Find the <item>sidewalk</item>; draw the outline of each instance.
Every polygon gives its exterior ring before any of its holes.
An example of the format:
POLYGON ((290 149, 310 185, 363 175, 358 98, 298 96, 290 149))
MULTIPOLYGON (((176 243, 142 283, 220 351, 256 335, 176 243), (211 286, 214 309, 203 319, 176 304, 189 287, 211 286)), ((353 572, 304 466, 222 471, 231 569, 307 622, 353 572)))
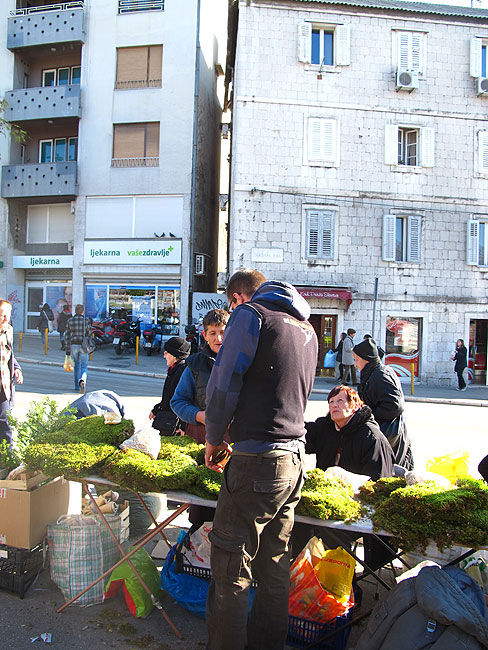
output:
MULTIPOLYGON (((162 379, 166 376, 166 364, 162 354, 148 356, 140 349, 137 365, 135 351, 126 352, 120 356, 116 355, 112 345, 106 345, 94 352, 88 366, 89 369, 119 374, 139 375, 162 379)), ((410 383, 403 383, 403 389, 407 401, 428 402, 474 406, 488 406, 488 386, 472 385, 464 392, 457 392, 454 387, 433 386, 415 382, 414 389, 414 396, 410 395, 410 383)), ((32 363, 59 366, 63 365, 65 354, 60 348, 59 337, 58 333, 48 336, 48 354, 45 355, 39 334, 23 334, 22 348, 19 352, 19 335, 15 333, 15 354, 19 363, 32 363)), ((325 396, 337 384, 333 378, 325 377, 316 377, 313 393, 325 396)))

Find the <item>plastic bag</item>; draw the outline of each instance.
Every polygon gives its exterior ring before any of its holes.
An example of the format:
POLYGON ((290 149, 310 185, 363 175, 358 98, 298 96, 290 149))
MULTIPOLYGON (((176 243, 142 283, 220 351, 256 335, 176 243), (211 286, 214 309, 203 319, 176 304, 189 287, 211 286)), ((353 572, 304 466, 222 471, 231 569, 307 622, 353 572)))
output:
POLYGON ((210 569, 210 558, 211 544, 209 538, 209 534, 212 529, 212 522, 205 522, 190 536, 189 543, 189 548, 184 544, 182 548, 182 552, 188 563, 192 566, 210 569))
MULTIPOLYGON (((145 617, 153 610, 153 604, 150 596, 143 587, 126 561, 122 564, 113 570, 105 590, 105 596, 106 598, 115 596, 122 587, 126 603, 131 614, 135 617, 145 617)), ((147 552, 142 547, 129 559, 154 596, 159 600, 161 596, 161 591, 159 585, 159 576, 158 571, 153 561, 147 552)))
POLYGON ((154 459, 157 459, 161 446, 161 439, 158 431, 151 429, 140 429, 129 438, 120 444, 120 449, 134 449, 148 455, 154 459))
POLYGON ((465 452, 460 451, 442 456, 433 458, 427 461, 426 467, 427 471, 442 475, 450 480, 453 485, 458 478, 464 478, 469 476, 469 452, 465 451, 465 452))
POLYGON ((327 550, 314 569, 315 572, 322 586, 328 591, 332 593, 338 598, 347 600, 351 592, 352 586, 352 580, 354 576, 356 561, 342 546, 335 549, 327 550))
POLYGON ((72 372, 74 368, 74 364, 72 359, 71 356, 66 355, 65 358, 64 362, 63 367, 66 372, 72 372))
POLYGON ((334 368, 335 366, 335 361, 336 357, 335 353, 331 350, 329 350, 326 354, 324 360, 324 368, 334 368))

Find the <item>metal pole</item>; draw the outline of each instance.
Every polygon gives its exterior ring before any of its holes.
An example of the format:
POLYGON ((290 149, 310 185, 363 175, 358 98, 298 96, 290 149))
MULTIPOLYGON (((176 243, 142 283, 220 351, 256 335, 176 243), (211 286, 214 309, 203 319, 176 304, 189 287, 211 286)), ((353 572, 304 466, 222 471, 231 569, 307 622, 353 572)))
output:
POLYGON ((372 330, 371 334, 374 340, 375 338, 375 328, 376 312, 376 308, 378 296, 378 284, 379 280, 376 276, 375 280, 374 291, 373 309, 372 324, 372 330))
POLYGON ((48 353, 48 332, 49 332, 48 328, 45 328, 44 347, 44 354, 47 355, 48 353))
POLYGON ((136 339, 136 351, 135 349, 136 357, 136 365, 138 364, 139 360, 139 336, 137 336, 136 339))
POLYGON ((415 368, 415 364, 413 361, 411 364, 411 395, 414 395, 414 378, 415 368))
POLYGON ((23 332, 19 332, 19 353, 22 352, 22 348, 23 332))

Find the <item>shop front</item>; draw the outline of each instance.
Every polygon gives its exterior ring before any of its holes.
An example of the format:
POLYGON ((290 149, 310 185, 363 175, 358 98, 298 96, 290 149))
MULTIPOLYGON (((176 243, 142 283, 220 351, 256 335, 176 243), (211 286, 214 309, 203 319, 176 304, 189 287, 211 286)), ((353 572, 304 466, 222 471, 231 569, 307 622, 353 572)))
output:
POLYGON ((409 317, 393 315, 386 316, 385 333, 385 352, 384 363, 392 367, 401 380, 406 380, 411 378, 412 369, 413 367, 414 377, 418 378, 420 374, 420 352, 422 348, 422 335, 423 319, 418 317, 409 317))
POLYGON ((487 365, 488 319, 470 319, 469 323, 468 376, 471 382, 483 385, 488 385, 487 365))

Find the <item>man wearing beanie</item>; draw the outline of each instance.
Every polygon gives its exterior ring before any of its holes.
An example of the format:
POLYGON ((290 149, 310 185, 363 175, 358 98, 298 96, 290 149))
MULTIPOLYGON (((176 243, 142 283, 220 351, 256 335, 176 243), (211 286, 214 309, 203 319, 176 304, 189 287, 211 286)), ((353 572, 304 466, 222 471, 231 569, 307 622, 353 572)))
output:
POLYGON ((149 415, 149 419, 153 420, 152 427, 160 431, 161 435, 174 435, 176 426, 177 418, 170 406, 170 401, 173 396, 177 385, 185 368, 185 361, 190 352, 190 344, 184 339, 180 337, 172 337, 165 342, 164 349, 164 357, 168 366, 167 377, 163 386, 162 398, 160 402, 154 406, 149 415))
POLYGON ((373 415, 394 451, 396 464, 411 470, 414 464, 411 445, 403 415, 405 404, 402 388, 399 380, 393 369, 381 363, 375 341, 371 338, 367 338, 353 348, 353 354, 355 365, 360 371, 360 383, 357 391, 364 403, 371 408, 373 415))

